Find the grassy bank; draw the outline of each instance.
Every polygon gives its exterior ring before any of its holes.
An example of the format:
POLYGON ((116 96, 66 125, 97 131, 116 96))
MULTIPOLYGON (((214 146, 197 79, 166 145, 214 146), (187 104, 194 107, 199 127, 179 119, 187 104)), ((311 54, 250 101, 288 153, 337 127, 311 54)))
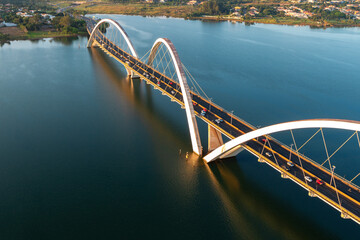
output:
POLYGON ((15 27, 10 27, 13 29, 9 29, 3 28, 2 30, 7 29, 6 34, 2 34, 0 31, 1 36, 0 39, 0 43, 5 43, 14 40, 31 40, 47 38, 69 37, 71 37, 81 35, 85 35, 88 33, 80 33, 78 34, 61 32, 53 31, 31 31, 26 33, 19 28, 15 27))
POLYGON ((81 11, 86 11, 89 13, 114 14, 132 15, 151 16, 163 16, 183 18, 192 13, 195 7, 186 5, 176 6, 172 6, 160 4, 159 5, 151 4, 142 4, 138 3, 130 4, 114 4, 98 3, 94 4, 95 3, 83 4, 73 9, 81 11))
POLYGON ((65 37, 69 37, 81 35, 86 35, 87 33, 76 34, 72 33, 53 32, 42 31, 33 31, 35 32, 30 32, 25 36, 27 40, 28 39, 37 39, 48 38, 65 37))

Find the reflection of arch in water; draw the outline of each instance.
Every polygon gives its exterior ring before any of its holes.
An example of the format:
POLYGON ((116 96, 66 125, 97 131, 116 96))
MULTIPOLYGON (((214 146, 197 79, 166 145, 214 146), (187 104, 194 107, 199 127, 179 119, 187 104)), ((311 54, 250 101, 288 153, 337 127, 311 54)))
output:
POLYGON ((233 154, 238 151, 240 146, 246 142, 255 138, 266 135, 283 131, 299 129, 312 128, 328 128, 348 130, 356 131, 360 131, 360 122, 356 121, 341 120, 335 119, 312 119, 310 120, 304 120, 288 122, 273 125, 255 130, 240 136, 230 141, 219 147, 204 157, 206 162, 210 162, 229 155, 233 154))
POLYGON ((140 93, 146 93, 145 99, 143 96, 145 95, 140 95, 139 89, 140 85, 136 84, 133 84, 139 81, 130 81, 124 74, 123 76, 121 71, 117 71, 118 69, 114 63, 107 58, 105 54, 97 49, 91 49, 90 53, 93 54, 93 58, 98 66, 99 65, 111 81, 121 93, 122 96, 125 96, 129 103, 133 105, 140 112, 142 117, 145 118, 156 131, 163 134, 171 139, 171 141, 176 141, 179 143, 175 143, 179 146, 188 144, 187 137, 187 133, 181 134, 179 139, 179 134, 174 132, 173 129, 175 129, 179 126, 173 124, 171 121, 166 121, 166 115, 162 116, 162 112, 157 110, 156 105, 153 104, 152 97, 153 92, 148 90, 150 86, 146 84, 144 87, 146 88, 145 92, 140 93), (119 79, 120 74, 123 79, 119 79))
MULTIPOLYGON (((143 84, 139 81, 130 81, 120 70, 118 66, 112 61, 103 52, 98 49, 90 49, 90 52, 93 56, 93 64, 99 67, 105 74, 110 81, 110 83, 129 103, 136 110, 147 125, 151 126, 151 130, 161 137, 165 142, 173 142, 173 146, 176 148, 189 149, 189 143, 187 133, 183 131, 179 132, 173 131, 173 129, 178 129, 179 125, 175 125, 178 123, 167 119, 167 115, 162 112, 152 100, 153 93, 149 84, 143 84)), ((191 168, 183 169, 183 181, 178 181, 188 188, 194 184, 194 179, 197 175, 192 166, 191 168)), ((154 154, 164 154, 163 144, 156 142, 152 144, 152 147, 154 154)), ((168 174, 167 168, 163 168, 164 162, 156 165, 159 167, 159 173, 168 174)), ((186 161, 194 161, 196 160, 200 162, 196 154, 190 153, 189 157, 186 161)), ((172 165, 172 160, 167 163, 172 165)), ((182 155, 187 154, 183 150, 182 155)), ((201 158, 201 166, 203 162, 201 158)), ((174 156, 178 156, 176 153, 174 156)))

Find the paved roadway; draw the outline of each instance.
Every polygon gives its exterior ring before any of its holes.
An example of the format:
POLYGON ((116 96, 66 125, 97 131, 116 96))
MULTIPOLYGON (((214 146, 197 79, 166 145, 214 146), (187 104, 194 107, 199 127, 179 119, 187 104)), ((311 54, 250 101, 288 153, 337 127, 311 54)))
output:
MULTIPOLYGON (((263 136, 263 137, 249 141, 244 145, 245 148, 288 176, 293 180, 306 188, 310 188, 310 191, 323 197, 327 198, 327 202, 332 201, 339 208, 346 212, 350 211, 359 222, 360 218, 360 189, 335 175, 334 178, 336 182, 337 192, 333 185, 329 184, 332 176, 331 172, 318 164, 303 156, 298 154, 272 138, 263 136), (325 183, 322 185, 316 184, 316 179, 320 179, 325 183), (310 176, 313 181, 309 182, 305 180, 304 176, 310 176), (291 167, 286 164, 291 161, 295 166, 291 167), (341 206, 337 205, 339 203, 338 198, 340 199, 341 206)), ((134 70, 137 74, 183 106, 182 92, 178 83, 158 72, 156 70, 135 58, 115 45, 105 37, 99 30, 95 36, 95 40, 109 53, 115 57, 126 66, 134 70)), ((195 112, 197 116, 223 133, 232 139, 256 129, 254 127, 193 92, 191 92, 195 112), (206 116, 201 116, 201 112, 205 107, 207 110, 206 116), (220 118, 224 121, 218 124, 214 121, 220 118)), ((87 22, 89 34, 97 22, 88 18, 82 18, 87 22)))

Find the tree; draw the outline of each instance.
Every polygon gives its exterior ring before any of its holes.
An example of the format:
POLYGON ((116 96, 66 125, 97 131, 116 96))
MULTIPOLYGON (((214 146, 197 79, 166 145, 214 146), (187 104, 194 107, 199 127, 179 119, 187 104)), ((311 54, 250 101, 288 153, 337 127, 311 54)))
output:
POLYGON ((65 16, 61 18, 59 22, 59 25, 62 26, 63 29, 65 29, 69 28, 71 24, 71 20, 70 16, 65 16))
POLYGON ((208 1, 203 3, 200 10, 203 13, 208 15, 212 15, 219 14, 219 5, 217 1, 215 0, 210 0, 208 1))

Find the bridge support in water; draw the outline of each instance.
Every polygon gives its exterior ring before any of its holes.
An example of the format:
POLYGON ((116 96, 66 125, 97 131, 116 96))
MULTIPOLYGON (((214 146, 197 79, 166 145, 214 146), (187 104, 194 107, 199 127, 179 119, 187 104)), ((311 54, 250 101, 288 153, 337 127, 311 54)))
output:
POLYGON ((210 125, 208 123, 208 152, 210 152, 219 147, 223 145, 223 140, 221 132, 220 132, 210 125))
MULTIPOLYGON (((222 133, 213 127, 209 124, 208 125, 208 153, 224 145, 222 135, 222 133)), ((234 157, 238 154, 244 149, 242 146, 239 146, 228 152, 220 157, 221 159, 234 157)))
POLYGON ((132 79, 141 79, 139 78, 141 77, 136 74, 131 70, 125 67, 127 72, 127 76, 132 79))

